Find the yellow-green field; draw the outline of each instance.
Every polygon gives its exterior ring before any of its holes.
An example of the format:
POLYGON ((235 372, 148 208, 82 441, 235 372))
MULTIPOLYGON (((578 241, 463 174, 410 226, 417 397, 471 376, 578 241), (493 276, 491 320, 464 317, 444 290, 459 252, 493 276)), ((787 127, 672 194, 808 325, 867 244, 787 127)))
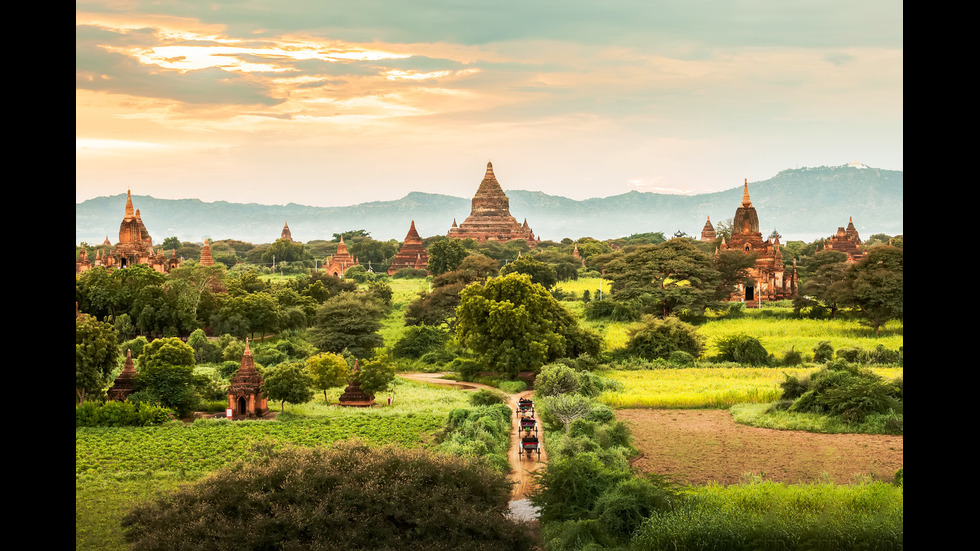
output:
MULTIPOLYGON (((779 385, 785 378, 784 374, 800 377, 819 369, 819 367, 804 368, 694 368, 604 372, 603 376, 622 383, 624 389, 619 392, 605 392, 598 397, 599 401, 614 408, 727 408, 738 403, 766 403, 778 400, 781 393, 779 385)), ((903 368, 875 368, 871 371, 890 380, 903 375, 903 368)))
MULTIPOLYGON (((738 334, 744 334, 757 338, 766 350, 780 359, 791 349, 804 354, 812 354, 813 349, 822 341, 829 341, 835 350, 846 348, 874 349, 879 344, 890 350, 897 350, 903 346, 903 325, 901 321, 889 322, 878 336, 855 320, 823 320, 787 318, 782 316, 793 310, 784 303, 780 305, 764 305, 763 310, 749 309, 741 318, 729 319, 720 317, 698 326, 698 331, 705 339, 705 351, 701 358, 710 358, 718 353, 717 344, 722 338, 738 334), (776 312, 781 316, 766 315, 776 312)), ((628 331, 635 323, 608 321, 591 321, 583 319, 584 303, 579 300, 562 302, 566 308, 579 316, 585 326, 595 329, 603 336, 607 349, 613 350, 625 347, 628 341, 628 331)), ((574 292, 579 299, 585 289, 593 294, 599 287, 600 278, 581 278, 573 281, 561 282, 558 287, 567 292, 574 292)), ((611 288, 611 282, 603 279, 603 288, 608 292, 611 288)))

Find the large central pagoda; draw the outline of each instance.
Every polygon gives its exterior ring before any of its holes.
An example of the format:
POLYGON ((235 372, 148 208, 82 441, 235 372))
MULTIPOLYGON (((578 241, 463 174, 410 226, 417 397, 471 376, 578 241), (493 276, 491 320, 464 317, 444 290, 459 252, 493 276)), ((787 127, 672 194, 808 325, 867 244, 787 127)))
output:
POLYGON ((490 240, 505 241, 524 239, 533 247, 537 242, 526 220, 521 225, 510 213, 508 199, 494 175, 492 163, 488 162, 485 175, 472 201, 471 213, 464 222, 457 226, 455 219, 447 237, 461 239, 472 238, 479 242, 490 240))

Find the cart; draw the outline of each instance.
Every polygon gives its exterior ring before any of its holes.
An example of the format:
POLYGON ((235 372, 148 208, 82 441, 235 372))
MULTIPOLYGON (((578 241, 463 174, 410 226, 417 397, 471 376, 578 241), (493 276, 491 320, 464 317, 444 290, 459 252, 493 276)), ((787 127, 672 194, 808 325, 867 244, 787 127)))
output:
POLYGON ((535 436, 527 436, 521 438, 521 450, 522 454, 526 455, 526 459, 532 459, 532 454, 536 453, 539 460, 540 460, 540 444, 538 438, 535 436))

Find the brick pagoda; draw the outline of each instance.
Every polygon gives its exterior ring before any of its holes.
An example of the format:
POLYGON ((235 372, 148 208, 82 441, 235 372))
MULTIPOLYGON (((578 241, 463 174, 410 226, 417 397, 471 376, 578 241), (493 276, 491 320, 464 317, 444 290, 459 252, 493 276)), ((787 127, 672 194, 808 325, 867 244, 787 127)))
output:
POLYGON ((415 228, 414 220, 412 220, 410 228, 401 248, 392 261, 390 266, 387 271, 388 275, 392 275, 398 270, 407 268, 419 270, 426 270, 428 259, 428 254, 422 243, 421 239, 415 228))
POLYGON ((488 161, 485 176, 471 202, 471 213, 464 222, 456 226, 456 220, 446 236, 459 239, 472 238, 479 242, 490 240, 505 241, 525 239, 532 248, 538 241, 525 220, 522 226, 509 212, 509 202, 494 174, 492 164, 488 161))
POLYGON ((846 263, 855 263, 864 257, 865 253, 862 246, 862 242, 854 225, 852 216, 847 227, 839 227, 836 234, 823 243, 826 250, 832 250, 846 253, 848 257, 846 263))
POLYGON ((232 410, 233 419, 259 418, 268 413, 267 400, 262 391, 263 379, 255 367, 254 359, 250 350, 249 342, 246 338, 245 351, 242 358, 239 370, 233 378, 228 388, 228 408, 232 410))
POLYGON ((792 298, 796 293, 798 284, 794 260, 794 272, 786 275, 778 237, 763 240, 759 227, 758 215, 750 199, 746 179, 744 185, 742 202, 736 211, 733 221, 731 239, 727 242, 723 237, 719 250, 738 250, 756 256, 755 266, 749 269, 749 275, 754 281, 749 284, 739 284, 738 289, 729 300, 744 300, 748 306, 757 306, 759 300, 771 301, 792 298))

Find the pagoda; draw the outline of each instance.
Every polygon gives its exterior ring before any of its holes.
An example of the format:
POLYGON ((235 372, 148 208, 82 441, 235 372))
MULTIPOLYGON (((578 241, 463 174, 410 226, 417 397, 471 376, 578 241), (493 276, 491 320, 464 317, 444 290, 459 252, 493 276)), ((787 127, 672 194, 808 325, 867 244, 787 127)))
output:
POLYGON ((463 239, 472 238, 479 242, 488 241, 509 241, 519 239, 526 240, 531 247, 535 246, 538 241, 525 220, 522 226, 509 212, 509 202, 494 174, 492 163, 488 162, 485 175, 471 202, 471 213, 458 227, 455 220, 447 235, 450 238, 463 239))
POLYGON ((723 237, 719 247, 720 250, 736 250, 755 256, 755 265, 747 270, 753 282, 745 284, 740 284, 729 300, 741 300, 750 306, 755 306, 762 300, 778 300, 792 298, 796 294, 798 282, 795 267, 792 274, 786 274, 781 252, 781 247, 778 237, 763 240, 759 227, 758 215, 749 195, 747 183, 745 178, 742 201, 733 218, 731 239, 727 242, 723 237))
POLYGON ((847 258, 846 262, 852 264, 857 262, 862 259, 865 255, 859 235, 853 223, 852 217, 850 217, 848 227, 839 227, 836 234, 827 240, 824 245, 826 250, 832 250, 847 253, 847 258))
POLYGON ((211 252, 210 247, 210 240, 205 238, 204 243, 202 248, 200 262, 198 263, 202 266, 210 266, 214 265, 214 263, 211 252))
POLYGON ((343 234, 341 234, 339 243, 335 254, 325 260, 324 265, 325 272, 336 277, 342 277, 346 270, 358 263, 357 259, 351 256, 348 251, 346 244, 344 243, 343 234))
POLYGON ((352 370, 349 383, 339 398, 339 403, 341 406, 364 407, 368 407, 374 405, 374 397, 364 392, 358 384, 356 375, 360 370, 358 360, 355 358, 355 364, 352 370))
POLYGON ((120 223, 119 242, 96 264, 111 268, 123 268, 137 264, 146 264, 158 272, 165 273, 180 265, 174 249, 169 260, 161 253, 154 252, 151 238, 141 218, 140 210, 133 208, 131 193, 128 189, 123 221, 120 223))
POLYGON ((406 268, 420 270, 426 270, 428 259, 428 254, 422 243, 421 239, 415 228, 414 220, 412 220, 410 228, 401 248, 394 258, 387 271, 388 275, 393 275, 396 271, 406 268))
POLYGON ((257 418, 264 416, 268 412, 267 401, 261 390, 263 381, 260 373, 256 369, 254 359, 251 352, 248 339, 246 339, 245 349, 238 372, 234 376, 228 388, 228 408, 232 411, 232 419, 257 418))
POLYGON ((121 401, 125 401, 131 394, 135 392, 135 378, 137 374, 134 365, 130 349, 127 349, 126 358, 123 370, 115 380, 113 384, 109 389, 107 393, 108 400, 121 401))
POLYGON ((291 232, 290 231, 288 227, 288 222, 286 222, 283 229, 281 233, 280 239, 288 240, 288 241, 292 242, 291 232))
POLYGON ((716 232, 713 226, 710 221, 710 216, 709 216, 702 230, 701 235, 700 241, 709 242, 714 241, 717 236, 716 232))

